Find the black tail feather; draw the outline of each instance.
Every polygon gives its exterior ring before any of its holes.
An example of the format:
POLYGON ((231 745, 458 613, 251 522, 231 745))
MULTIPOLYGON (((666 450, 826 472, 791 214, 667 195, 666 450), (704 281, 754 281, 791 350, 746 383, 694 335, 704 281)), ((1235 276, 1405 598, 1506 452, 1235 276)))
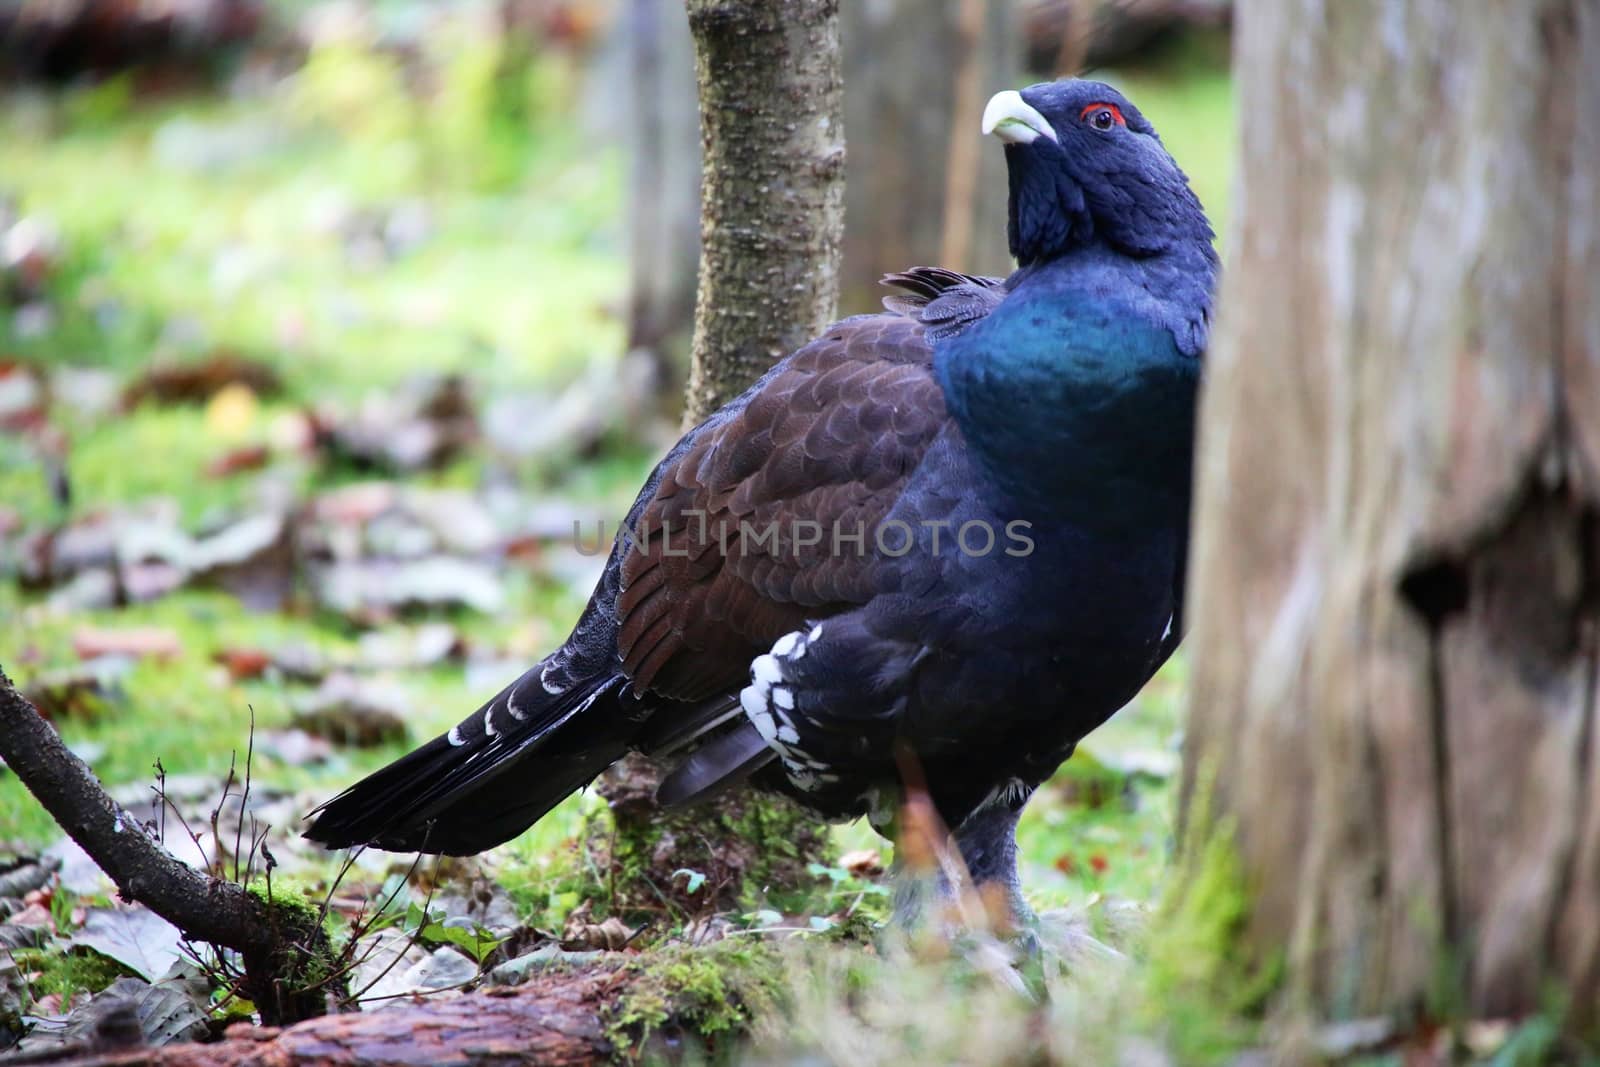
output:
POLYGON ((304 836, 332 848, 368 845, 388 850, 464 855, 480 852, 515 837, 572 792, 586 784, 625 752, 640 721, 623 693, 623 677, 611 673, 575 681, 557 674, 564 685, 551 685, 545 663, 529 671, 456 727, 371 775, 317 808, 304 836))
POLYGON ((701 802, 742 781, 776 758, 776 754, 752 724, 742 721, 737 727, 707 742, 693 752, 663 780, 657 791, 657 801, 664 807, 686 806, 701 802))

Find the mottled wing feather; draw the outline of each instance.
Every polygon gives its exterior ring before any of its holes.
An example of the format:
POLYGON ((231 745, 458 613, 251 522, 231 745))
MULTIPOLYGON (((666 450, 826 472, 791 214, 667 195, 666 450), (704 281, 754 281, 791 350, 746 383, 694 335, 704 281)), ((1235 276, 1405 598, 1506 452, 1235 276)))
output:
POLYGON ((1004 299, 1008 292, 1006 279, 986 276, 973 276, 935 267, 914 267, 904 272, 886 275, 880 280, 883 284, 903 291, 883 298, 885 308, 923 323, 928 342, 935 343, 960 333, 973 323, 986 316, 1004 299))
POLYGON ((874 527, 889 513, 912 471, 948 419, 931 367, 931 351, 919 321, 878 314, 843 321, 765 378, 734 416, 705 428, 662 474, 653 495, 635 515, 637 546, 627 552, 616 606, 621 657, 636 690, 693 701, 744 683, 749 662, 782 634, 866 601, 895 582, 895 573, 871 552, 874 527), (816 533, 818 544, 799 544, 816 533))

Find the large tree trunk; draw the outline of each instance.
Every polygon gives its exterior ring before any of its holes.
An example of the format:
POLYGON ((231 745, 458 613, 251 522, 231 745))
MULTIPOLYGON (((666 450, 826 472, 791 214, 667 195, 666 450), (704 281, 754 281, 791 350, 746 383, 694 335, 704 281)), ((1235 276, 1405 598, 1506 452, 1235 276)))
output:
POLYGON ((702 156, 701 259, 687 420, 695 423, 742 391, 775 361, 819 334, 832 319, 836 305, 844 188, 838 0, 687 0, 699 89, 702 156))
POLYGON ((1015 0, 955 0, 931 5, 924 0, 855 0, 844 7, 843 42, 848 93, 844 116, 850 155, 841 300, 848 311, 875 311, 883 291, 876 285, 882 274, 929 262, 970 273, 1007 274, 1012 267, 1006 242, 1006 174, 1001 153, 984 151, 977 130, 984 102, 995 91, 1016 86, 1021 66, 1021 32, 1015 0))
POLYGON ((1251 909, 1239 945, 1262 957, 1284 950, 1290 1004, 1328 1018, 1450 1004, 1486 1017, 1538 1010, 1553 987, 1567 992, 1581 1022, 1592 1022, 1600 970, 1600 768, 1595 731, 1600 600, 1600 6, 1589 0, 1461 5, 1453 0, 1248 0, 1236 12, 1236 57, 1242 140, 1240 205, 1205 398, 1193 588, 1193 693, 1185 772, 1185 856, 1195 859, 1207 834, 1231 824, 1251 909))
POLYGON ((681 388, 693 324, 699 247, 700 163, 693 55, 682 0, 628 0, 625 30, 633 94, 628 116, 630 287, 628 318, 629 351, 644 350, 654 359, 662 383, 681 388))

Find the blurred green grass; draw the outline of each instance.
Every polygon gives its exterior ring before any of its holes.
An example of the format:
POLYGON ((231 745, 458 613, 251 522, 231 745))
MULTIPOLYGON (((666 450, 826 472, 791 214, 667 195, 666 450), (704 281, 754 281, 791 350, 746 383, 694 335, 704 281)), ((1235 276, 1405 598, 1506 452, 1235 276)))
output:
MULTIPOLYGON (((2 351, 28 361, 110 367, 129 376, 157 360, 186 361, 223 348, 265 361, 282 374, 286 391, 255 414, 257 432, 280 414, 326 399, 352 400, 420 374, 461 372, 478 392, 571 379, 588 362, 616 359, 624 338, 614 310, 625 302, 621 157, 591 147, 575 114, 575 73, 554 59, 534 64, 521 88, 530 122, 513 129, 494 119, 492 67, 471 42, 443 41, 442 88, 424 102, 413 96, 393 59, 363 48, 332 47, 285 80, 246 94, 137 100, 126 83, 0 100, 1 189, 60 226, 66 255, 52 292, 60 318, 52 331, 21 339, 0 311, 2 351), (422 204, 427 234, 414 246, 371 262, 351 253, 351 220, 422 204)), ((325 617, 254 614, 224 595, 184 592, 150 605, 104 612, 50 614, 17 589, 0 585, 0 660, 16 676, 72 665, 71 634, 82 625, 161 624, 179 633, 185 652, 173 663, 140 665, 125 681, 127 702, 105 718, 62 725, 67 740, 104 746, 95 768, 110 783, 149 780, 157 757, 169 771, 221 774, 246 742, 251 712, 262 729, 288 724, 288 699, 281 685, 230 682, 211 659, 221 648, 298 642, 347 647, 353 634, 325 617)), ((1170 839, 1171 780, 1109 771, 1096 752, 1173 750, 1182 673, 1178 664, 1094 738, 1029 807, 1021 831, 1028 889, 1042 907, 1107 895, 1154 899, 1170 839)), ((250 480, 209 480, 200 474, 221 448, 202 408, 144 406, 105 418, 65 418, 75 515, 155 496, 176 498, 189 522, 245 504, 250 480)), ((1108 73, 1154 121, 1223 231, 1233 146, 1231 87, 1210 45, 1137 70, 1108 73)), ((492 643, 534 620, 556 641, 581 608, 582 596, 551 583, 512 575, 510 609, 500 618, 462 621, 468 633, 492 643)), ((487 694, 468 691, 460 666, 410 673, 414 740, 447 728, 487 694)), ((57 516, 37 456, 16 438, 0 437, 0 500, 33 521, 57 516)), ((577 494, 619 509, 655 458, 636 446, 559 477, 577 494)), ((275 785, 331 791, 401 752, 398 745, 352 753, 332 769, 265 768, 275 785)), ((0 776, 0 838, 44 843, 57 831, 12 775, 0 776)), ((579 831, 585 799, 577 798, 505 852, 518 864, 541 866, 579 831)), ((420 481, 470 484, 482 474, 471 459, 420 481)), ((842 847, 882 845, 860 824, 838 831, 842 847)), ((295 476, 300 493, 328 484, 331 476, 306 469, 295 476)))

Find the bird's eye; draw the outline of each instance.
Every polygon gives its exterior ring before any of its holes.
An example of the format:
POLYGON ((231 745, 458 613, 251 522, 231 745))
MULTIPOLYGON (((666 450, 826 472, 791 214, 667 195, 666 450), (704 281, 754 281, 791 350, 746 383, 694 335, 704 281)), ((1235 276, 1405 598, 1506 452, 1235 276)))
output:
POLYGON ((1080 119, 1086 122, 1097 131, 1106 132, 1117 126, 1125 126, 1125 120, 1118 105, 1109 103, 1091 103, 1080 111, 1080 119))

